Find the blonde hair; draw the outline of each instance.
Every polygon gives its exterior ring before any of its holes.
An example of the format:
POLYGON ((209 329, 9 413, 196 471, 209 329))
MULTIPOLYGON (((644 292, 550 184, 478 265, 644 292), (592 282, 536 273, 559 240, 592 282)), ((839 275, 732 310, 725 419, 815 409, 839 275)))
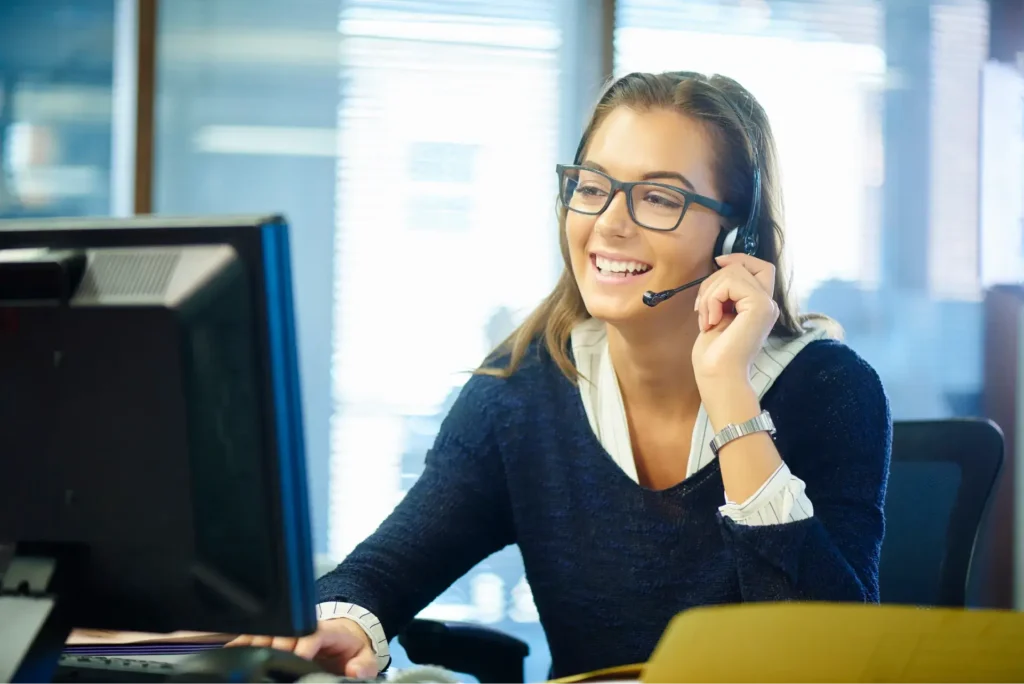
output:
MULTIPOLYGON (((782 262, 783 240, 783 208, 774 140, 765 111, 749 92, 734 80, 720 75, 707 76, 689 72, 671 72, 659 74, 632 73, 612 83, 602 95, 584 132, 575 164, 580 162, 594 132, 613 109, 624 106, 640 111, 668 109, 704 123, 716 153, 712 173, 722 200, 738 208, 740 216, 748 217, 753 195, 754 163, 760 165, 761 187, 760 209, 757 227, 759 244, 756 256, 777 266, 774 299, 781 313, 771 334, 781 337, 794 337, 801 333, 804 319, 798 316, 789 301, 788 284, 782 262)), ((542 338, 544 349, 565 376, 575 383, 581 377, 569 354, 570 335, 576 324, 590 317, 572 271, 565 229, 566 210, 559 200, 558 210, 559 242, 565 267, 554 289, 514 332, 491 353, 476 373, 508 378, 520 367, 535 340, 542 338), (500 361, 506 361, 502 367, 494 366, 500 361)))

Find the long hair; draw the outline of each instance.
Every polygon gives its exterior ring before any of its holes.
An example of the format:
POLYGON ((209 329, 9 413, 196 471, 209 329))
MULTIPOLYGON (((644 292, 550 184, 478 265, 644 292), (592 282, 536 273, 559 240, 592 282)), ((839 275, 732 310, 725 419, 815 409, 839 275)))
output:
MULTIPOLYGON (((668 109, 703 123, 711 139, 714 156, 712 175, 722 200, 738 208, 742 222, 749 215, 753 194, 754 163, 759 165, 762 186, 757 230, 760 237, 756 257, 776 265, 776 279, 773 297, 780 313, 771 334, 781 337, 794 337, 802 332, 802 320, 791 306, 783 261, 783 209, 775 143, 766 114, 754 97, 736 81, 720 75, 707 76, 689 72, 671 72, 659 74, 632 73, 613 82, 603 93, 583 134, 576 163, 582 160, 592 135, 612 110, 624 106, 640 111, 668 109)), ((542 340, 547 353, 566 377, 576 383, 581 376, 570 357, 568 348, 571 332, 578 323, 590 317, 572 271, 565 227, 567 209, 558 201, 559 240, 564 266, 555 288, 513 333, 490 354, 477 372, 507 378, 519 368, 535 340, 542 340), (495 365, 499 359, 505 362, 501 368, 495 365)))

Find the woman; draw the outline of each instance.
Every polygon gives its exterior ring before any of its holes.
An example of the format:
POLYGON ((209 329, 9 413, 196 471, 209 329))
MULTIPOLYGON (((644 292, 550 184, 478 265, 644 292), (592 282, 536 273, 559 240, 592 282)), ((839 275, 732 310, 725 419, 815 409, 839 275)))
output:
POLYGON ((444 423, 420 479, 381 527, 320 583, 319 632, 302 640, 241 638, 239 642, 290 649, 348 676, 370 676, 387 663, 387 641, 447 586, 485 557, 511 543, 519 545, 558 676, 646 660, 671 617, 690 606, 748 601, 805 600, 878 601, 877 577, 891 432, 887 398, 874 371, 848 348, 828 338, 827 327, 793 315, 780 274, 782 213, 773 139, 764 111, 741 85, 722 76, 630 74, 611 85, 596 108, 573 166, 559 166, 561 247, 566 267, 553 293, 468 382, 444 423), (706 277, 700 284, 650 307, 643 296, 706 277))

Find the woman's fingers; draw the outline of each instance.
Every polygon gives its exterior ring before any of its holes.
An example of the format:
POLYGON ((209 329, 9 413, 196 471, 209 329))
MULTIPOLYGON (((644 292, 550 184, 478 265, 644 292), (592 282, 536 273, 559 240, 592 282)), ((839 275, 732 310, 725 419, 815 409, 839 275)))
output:
POLYGON ((318 632, 314 634, 298 639, 293 650, 295 654, 307 659, 311 660, 320 652, 322 640, 318 632))
POLYGON ((253 636, 250 646, 262 648, 266 647, 270 647, 273 641, 273 637, 265 636, 253 636))
POLYGON ((275 637, 271 639, 270 647, 277 650, 293 652, 297 646, 298 639, 293 637, 275 637))
POLYGON ((715 261, 724 269, 729 266, 736 265, 741 267, 751 274, 771 299, 774 294, 776 267, 771 263, 743 253, 718 256, 715 261))
POLYGON ((707 294, 715 285, 722 276, 723 271, 719 270, 712 274, 700 284, 695 301, 695 309, 698 313, 697 319, 699 328, 703 333, 707 328, 708 313, 707 298, 707 294))
POLYGON ((274 637, 251 635, 240 635, 225 645, 231 647, 243 646, 268 647, 278 650, 291 652, 308 660, 314 660, 331 673, 362 679, 371 679, 378 674, 378 663, 368 637, 355 624, 345 620, 319 622, 317 632, 304 637, 274 637))
POLYGON ((760 306, 773 307, 770 295, 763 287, 761 282, 744 267, 738 264, 733 264, 718 271, 702 285, 695 302, 700 330, 704 332, 719 324, 726 314, 740 313, 760 306))

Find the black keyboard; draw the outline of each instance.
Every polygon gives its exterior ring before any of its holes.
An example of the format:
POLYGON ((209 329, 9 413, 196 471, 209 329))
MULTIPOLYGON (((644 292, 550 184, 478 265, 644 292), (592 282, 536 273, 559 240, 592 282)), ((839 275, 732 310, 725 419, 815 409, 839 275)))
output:
MULTIPOLYGON (((173 663, 132 658, 96 656, 81 656, 65 654, 60 657, 53 682, 109 683, 113 684, 128 683, 146 684, 152 682, 167 682, 177 672, 173 663)), ((385 681, 386 677, 382 675, 377 678, 364 680, 345 677, 334 677, 335 681, 341 683, 372 683, 385 681)))
POLYGON ((81 656, 64 654, 60 658, 57 670, 54 676, 53 682, 90 682, 127 683, 136 682, 142 684, 152 682, 166 682, 176 671, 172 663, 128 658, 93 656, 81 656))

